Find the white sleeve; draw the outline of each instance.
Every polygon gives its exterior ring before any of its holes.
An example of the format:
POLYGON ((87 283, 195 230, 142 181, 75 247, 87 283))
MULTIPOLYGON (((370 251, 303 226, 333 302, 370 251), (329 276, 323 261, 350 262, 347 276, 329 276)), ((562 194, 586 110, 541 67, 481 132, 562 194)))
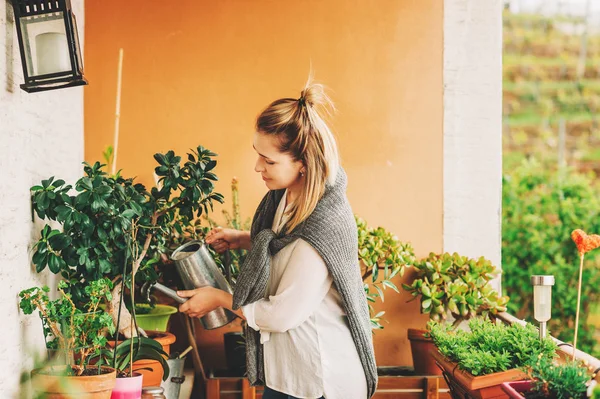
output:
POLYGON ((323 260, 316 250, 304 240, 299 239, 289 258, 287 265, 277 289, 276 294, 243 307, 242 310, 249 326, 255 330, 264 332, 284 332, 299 326, 311 316, 324 299, 332 285, 332 278, 323 260))

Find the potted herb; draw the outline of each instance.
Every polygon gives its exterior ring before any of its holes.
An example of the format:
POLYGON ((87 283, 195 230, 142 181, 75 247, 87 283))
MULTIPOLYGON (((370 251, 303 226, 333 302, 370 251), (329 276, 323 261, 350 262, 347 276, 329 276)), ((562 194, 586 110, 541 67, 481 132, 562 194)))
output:
POLYGON ((105 333, 114 333, 114 326, 110 316, 99 308, 100 303, 111 298, 111 282, 107 278, 89 282, 85 288, 87 301, 82 308, 76 307, 68 290, 68 282, 61 281, 58 285, 59 298, 51 301, 48 296, 49 288, 45 286, 41 288, 35 287, 24 290, 19 293, 20 307, 25 314, 31 314, 37 310, 41 317, 47 349, 61 354, 65 364, 48 366, 32 371, 32 385, 34 390, 41 395, 60 395, 64 398, 79 398, 82 393, 94 394, 96 398, 109 398, 115 383, 116 370, 101 362, 95 365, 90 365, 90 361, 106 344, 105 333))
POLYGON ((525 397, 535 399, 539 398, 564 399, 586 399, 588 396, 588 389, 591 383, 590 376, 590 369, 579 362, 568 362, 560 364, 554 360, 543 357, 541 358, 532 360, 531 364, 527 365, 524 369, 529 379, 528 380, 512 382, 504 382, 502 386, 505 392, 513 399, 521 399, 525 397))
POLYGON ((438 323, 431 321, 429 326, 431 336, 439 352, 432 352, 433 357, 442 369, 452 391, 457 393, 466 394, 470 397, 493 397, 504 394, 501 384, 504 382, 522 380, 528 377, 521 369, 535 360, 544 359, 552 360, 556 353, 556 345, 551 338, 540 339, 537 329, 531 324, 524 325, 516 324, 508 325, 480 318, 475 318, 469 321, 469 331, 458 329, 452 329, 451 325, 438 323))
MULTIPOLYGON (((419 299, 421 313, 429 314, 430 320, 438 322, 447 321, 452 317, 454 327, 458 326, 462 321, 467 320, 477 315, 492 316, 500 312, 505 311, 508 297, 503 297, 490 286, 489 282, 497 274, 497 270, 490 261, 482 257, 478 259, 472 259, 455 253, 451 254, 447 253, 440 254, 430 253, 429 256, 407 267, 415 270, 414 279, 411 284, 403 284, 403 288, 411 294, 414 300, 419 299)), ((429 338, 426 330, 409 329, 408 333, 416 371, 426 374, 440 374, 439 369, 429 354, 436 349, 429 338)))

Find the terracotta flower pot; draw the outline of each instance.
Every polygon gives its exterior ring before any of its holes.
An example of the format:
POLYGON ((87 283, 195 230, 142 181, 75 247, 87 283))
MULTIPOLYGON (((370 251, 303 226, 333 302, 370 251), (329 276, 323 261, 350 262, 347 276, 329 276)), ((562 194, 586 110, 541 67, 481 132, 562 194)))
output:
MULTIPOLYGON (((163 373, 163 369, 160 363, 154 360, 141 360, 134 363, 133 371, 139 368, 152 368, 152 371, 146 370, 138 370, 143 376, 143 387, 154 386, 160 386, 162 381, 163 373)), ((174 334, 167 332, 163 332, 147 331, 148 336, 159 342, 167 354, 170 354, 170 345, 176 341, 176 338, 174 334)))
POLYGON ((457 364, 450 361, 436 350, 432 355, 443 372, 453 396, 460 397, 464 397, 479 398, 483 399, 488 398, 505 398, 508 396, 502 386, 503 382, 517 381, 526 379, 527 375, 519 369, 515 369, 479 376, 475 376, 463 370, 459 369, 457 364))
MULTIPOLYGON (((102 374, 97 374, 78 376, 67 376, 61 375, 67 366, 55 366, 36 369, 31 372, 31 382, 34 392, 41 395, 46 399, 110 399, 112 390, 116 382, 116 373, 114 369, 107 367, 102 367, 102 374)), ((87 370, 97 370, 96 366, 89 366, 87 370)))
POLYGON ((141 399, 142 390, 143 376, 139 373, 132 373, 135 374, 131 377, 125 377, 117 378, 115 386, 113 389, 110 399, 141 399))
POLYGON ((431 355, 431 351, 437 351, 435 345, 431 339, 424 336, 426 332, 425 330, 413 329, 408 329, 408 338, 410 342, 415 374, 420 375, 441 375, 442 372, 431 355))
MULTIPOLYGON (((133 370, 138 372, 143 375, 143 387, 152 386, 160 386, 163 375, 163 369, 160 363, 155 360, 140 360, 133 363, 133 370), (140 370, 143 368, 149 368, 153 370, 140 370)), ((176 341, 176 337, 171 333, 167 332, 147 331, 148 337, 153 339, 160 343, 164 351, 168 354, 170 354, 170 345, 176 341)), ((109 346, 114 347, 114 341, 109 341, 109 346)))

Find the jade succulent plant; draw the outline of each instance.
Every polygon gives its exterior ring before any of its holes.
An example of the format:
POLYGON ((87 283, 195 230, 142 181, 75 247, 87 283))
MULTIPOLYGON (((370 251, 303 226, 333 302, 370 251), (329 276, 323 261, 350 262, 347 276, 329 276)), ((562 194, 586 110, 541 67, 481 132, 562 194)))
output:
POLYGON ((403 284, 403 288, 412 294, 415 299, 420 299, 421 313, 429 314, 431 320, 436 321, 446 320, 450 314, 457 325, 462 321, 478 315, 489 316, 505 311, 509 297, 500 295, 489 283, 497 274, 497 270, 491 262, 483 257, 476 259, 469 258, 455 253, 451 254, 447 253, 439 254, 431 253, 428 257, 408 266, 416 271, 415 277, 411 284, 403 284))
POLYGON ((375 312, 373 305, 377 300, 384 301, 385 297, 385 290, 388 288, 398 293, 398 287, 391 281, 394 277, 403 275, 407 265, 415 264, 416 259, 411 244, 402 242, 392 233, 382 227, 372 228, 367 225, 366 221, 356 216, 358 240, 358 256, 361 268, 362 277, 371 315, 371 325, 373 329, 382 329, 382 317, 385 311, 375 312))

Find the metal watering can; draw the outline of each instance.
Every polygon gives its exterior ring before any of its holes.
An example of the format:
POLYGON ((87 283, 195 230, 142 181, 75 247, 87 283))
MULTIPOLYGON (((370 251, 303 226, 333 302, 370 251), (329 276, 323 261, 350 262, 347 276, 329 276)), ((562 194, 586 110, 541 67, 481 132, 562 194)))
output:
MULTIPOLYGON (((191 290, 202 287, 209 286, 231 293, 232 291, 231 286, 222 274, 203 241, 191 241, 176 249, 171 256, 171 260, 173 260, 177 271, 183 283, 186 290, 191 290)), ((199 319, 206 330, 219 328, 233 321, 237 316, 232 312, 223 308, 218 308, 199 319)), ((175 291, 161 284, 157 283, 149 288, 158 290, 168 296, 180 303, 185 303, 188 299, 179 297, 175 291)), ((230 265, 226 264, 228 271, 230 265)))

